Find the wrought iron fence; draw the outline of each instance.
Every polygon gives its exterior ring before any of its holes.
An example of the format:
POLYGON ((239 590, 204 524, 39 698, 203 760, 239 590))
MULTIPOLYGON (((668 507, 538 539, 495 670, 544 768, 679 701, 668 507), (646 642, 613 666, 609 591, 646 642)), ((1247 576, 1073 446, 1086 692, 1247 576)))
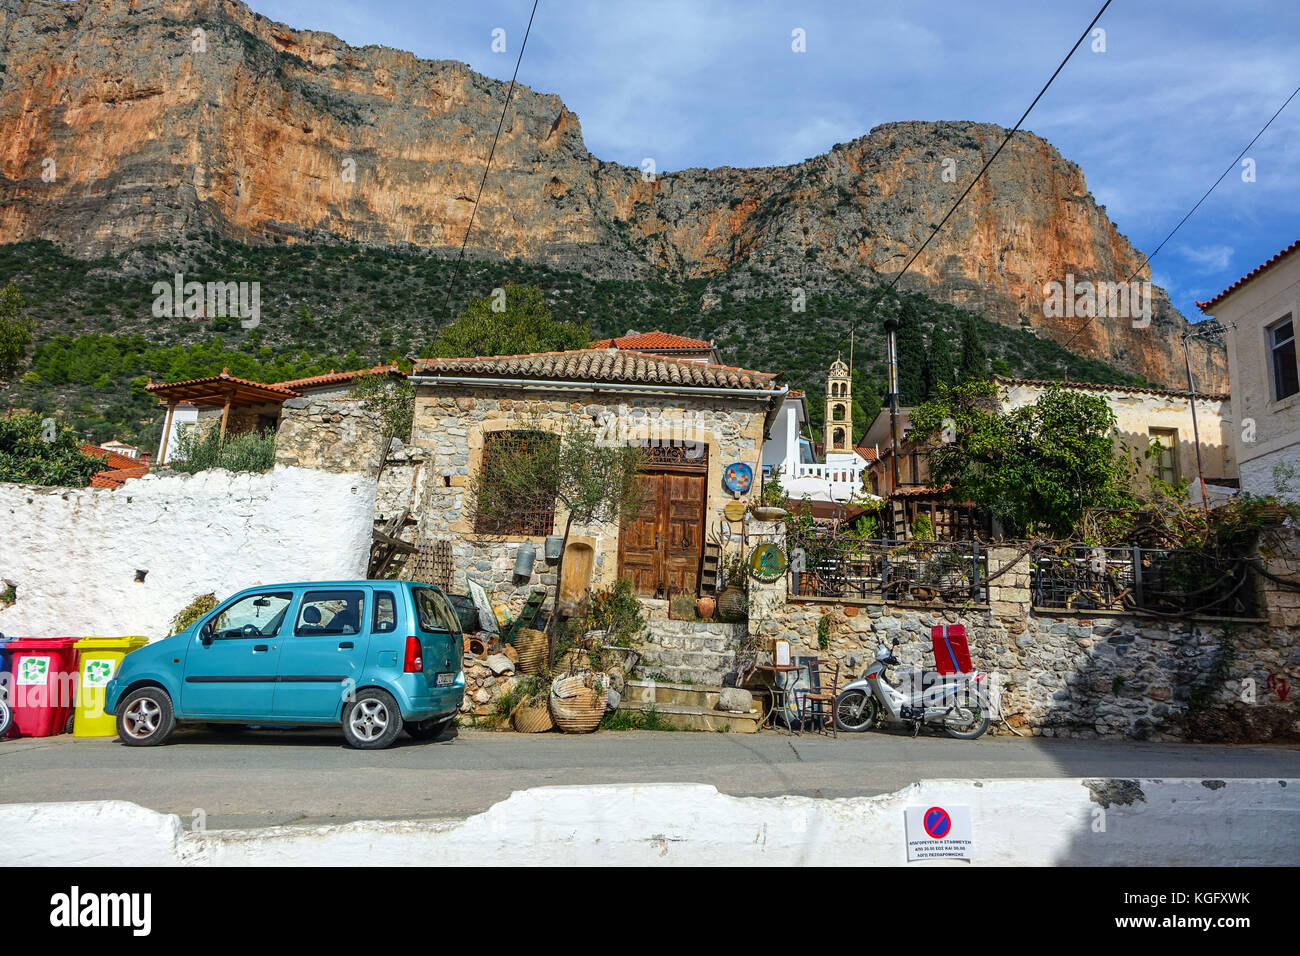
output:
POLYGON ((877 598, 891 602, 909 601, 943 603, 987 603, 987 554, 978 541, 950 542, 905 541, 890 539, 857 539, 849 535, 822 534, 790 536, 790 592, 792 596, 861 599, 877 598))
POLYGON ((1034 607, 1075 610, 1135 610, 1170 616, 1205 615, 1249 618, 1257 613, 1255 571, 1245 560, 1205 551, 1154 549, 1132 546, 1107 548, 1074 545, 1036 550, 1031 569, 1031 587, 1034 607))

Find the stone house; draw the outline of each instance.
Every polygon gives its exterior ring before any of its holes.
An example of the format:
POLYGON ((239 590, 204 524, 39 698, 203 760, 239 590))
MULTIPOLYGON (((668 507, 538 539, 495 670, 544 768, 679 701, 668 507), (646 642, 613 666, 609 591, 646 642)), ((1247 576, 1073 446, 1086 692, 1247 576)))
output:
POLYGON ((1209 300, 1197 303, 1201 311, 1218 319, 1229 328, 1227 340, 1233 419, 1237 424, 1232 436, 1244 491, 1258 495, 1281 494, 1300 502, 1300 352, 1297 348, 1297 324, 1300 320, 1300 241, 1297 241, 1209 300))
POLYGON ((417 385, 412 444, 428 456, 420 516, 420 545, 425 551, 443 550, 452 591, 464 592, 467 576, 484 585, 496 601, 517 597, 535 587, 555 584, 554 565, 543 560, 545 537, 563 531, 565 516, 552 498, 508 527, 476 527, 468 497, 471 480, 484 466, 485 447, 507 448, 535 428, 559 433, 566 421, 581 420, 606 441, 640 444, 645 450, 643 511, 623 529, 611 526, 574 526, 565 557, 562 597, 627 578, 640 596, 652 597, 699 591, 706 544, 724 522, 723 507, 738 497, 724 488, 723 473, 732 464, 745 464, 756 477, 760 472, 763 441, 788 392, 777 375, 659 355, 598 348, 562 352, 512 356, 418 360, 410 378, 417 385), (534 569, 527 577, 514 574, 517 556, 525 543, 537 549, 534 569))

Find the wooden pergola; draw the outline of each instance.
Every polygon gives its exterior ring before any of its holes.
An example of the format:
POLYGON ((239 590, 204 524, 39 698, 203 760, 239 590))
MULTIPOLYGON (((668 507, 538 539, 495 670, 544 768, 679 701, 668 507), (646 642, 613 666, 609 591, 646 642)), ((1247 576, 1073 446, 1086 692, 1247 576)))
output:
POLYGON ((172 423, 176 406, 184 402, 201 408, 223 408, 219 435, 224 440, 231 409, 271 403, 280 404, 290 398, 299 397, 300 393, 286 388, 253 382, 230 376, 228 368, 217 376, 165 384, 147 383, 146 390, 166 403, 168 409, 163 432, 163 441, 158 460, 159 466, 166 463, 172 423))

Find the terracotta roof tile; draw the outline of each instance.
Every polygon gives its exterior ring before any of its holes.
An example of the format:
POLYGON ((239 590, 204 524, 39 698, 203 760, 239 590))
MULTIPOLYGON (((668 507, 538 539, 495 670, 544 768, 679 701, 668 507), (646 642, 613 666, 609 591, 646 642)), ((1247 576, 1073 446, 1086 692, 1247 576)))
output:
POLYGON ((572 351, 505 356, 485 356, 461 358, 417 359, 413 376, 449 375, 490 378, 544 379, 589 383, 678 385, 688 387, 764 390, 777 387, 780 375, 728 366, 706 364, 660 355, 599 348, 572 351))
POLYGON ((293 397, 292 391, 281 384, 271 384, 254 382, 229 375, 224 369, 220 375, 166 383, 151 383, 146 384, 146 390, 151 392, 185 386, 212 384, 220 382, 229 382, 261 389, 270 389, 284 392, 287 397, 293 397))
POLYGON ((648 332, 598 340, 591 343, 591 348, 615 348, 621 350, 684 350, 695 351, 713 348, 712 342, 690 338, 656 330, 648 332))
POLYGON ((95 457, 107 457, 105 462, 107 470, 130 469, 141 467, 140 461, 95 445, 83 444, 81 450, 83 454, 95 457))
POLYGON ((867 461, 873 461, 877 460, 878 454, 876 447, 862 446, 855 447, 856 452, 867 461))
POLYGON ((405 373, 394 364, 388 366, 380 365, 370 368, 340 372, 335 372, 304 378, 274 383, 272 387, 294 390, 322 385, 349 382, 360 376, 371 374, 393 373, 405 377, 405 373))
POLYGON ((1210 308, 1255 277, 1280 261, 1287 256, 1300 249, 1300 239, 1290 245, 1210 299, 1205 301, 1198 301, 1197 306, 1202 312, 1206 312, 1210 308))

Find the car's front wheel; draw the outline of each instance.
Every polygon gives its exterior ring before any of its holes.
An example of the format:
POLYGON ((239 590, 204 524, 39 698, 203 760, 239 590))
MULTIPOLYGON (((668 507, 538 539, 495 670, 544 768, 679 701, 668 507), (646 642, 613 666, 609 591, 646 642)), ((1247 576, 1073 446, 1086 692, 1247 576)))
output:
POLYGON ((127 746, 155 746, 161 744, 170 736, 176 724, 172 702, 169 695, 162 688, 150 686, 129 693, 117 706, 117 730, 120 740, 127 746))
POLYGON ((403 719, 395 699, 388 692, 375 688, 367 688, 356 693, 355 699, 348 704, 344 712, 342 725, 345 738, 348 744, 356 749, 383 749, 390 745, 403 728, 403 719))

